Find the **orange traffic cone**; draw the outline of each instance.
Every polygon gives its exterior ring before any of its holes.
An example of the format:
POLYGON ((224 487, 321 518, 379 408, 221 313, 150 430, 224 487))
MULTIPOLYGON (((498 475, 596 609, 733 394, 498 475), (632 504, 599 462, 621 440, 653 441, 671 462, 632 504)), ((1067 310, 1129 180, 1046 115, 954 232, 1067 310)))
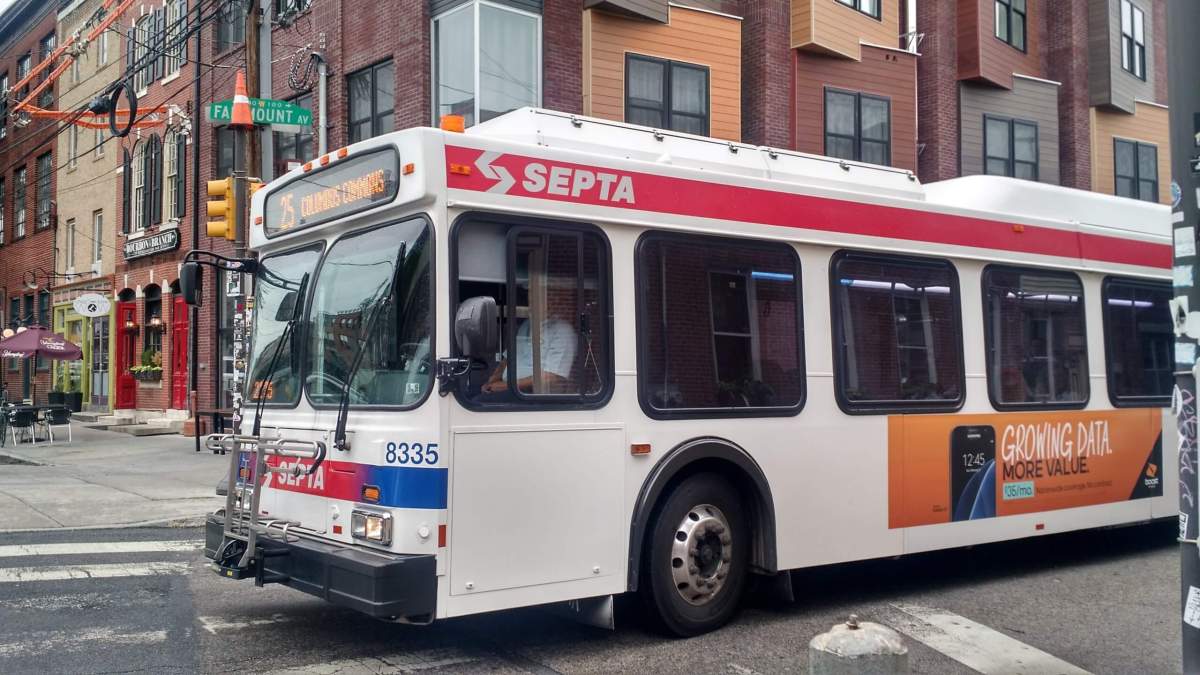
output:
POLYGON ((244 74, 240 69, 236 77, 235 91, 233 102, 230 127, 254 127, 249 99, 247 95, 244 74))

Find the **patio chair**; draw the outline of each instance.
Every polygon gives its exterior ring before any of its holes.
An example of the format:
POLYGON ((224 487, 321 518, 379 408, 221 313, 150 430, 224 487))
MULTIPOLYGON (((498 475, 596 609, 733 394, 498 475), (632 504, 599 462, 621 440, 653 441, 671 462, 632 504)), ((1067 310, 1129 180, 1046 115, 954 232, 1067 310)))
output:
POLYGON ((9 424, 10 433, 12 437, 14 444, 20 442, 17 437, 17 431, 22 429, 22 439, 27 433, 29 439, 32 444, 36 445, 36 438, 35 429, 38 423, 37 416, 37 411, 33 409, 17 409, 11 413, 9 424))
POLYGON ((66 426, 68 436, 68 443, 73 442, 73 436, 71 424, 71 410, 66 407, 52 407, 45 410, 45 414, 41 424, 46 430, 51 444, 55 443, 55 437, 54 428, 66 426))

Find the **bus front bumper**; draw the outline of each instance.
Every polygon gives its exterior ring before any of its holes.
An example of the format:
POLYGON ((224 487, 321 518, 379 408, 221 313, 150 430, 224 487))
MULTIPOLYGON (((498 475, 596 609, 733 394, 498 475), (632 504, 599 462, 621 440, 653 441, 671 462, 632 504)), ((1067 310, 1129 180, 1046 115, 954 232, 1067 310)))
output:
MULTIPOLYGON (((324 599, 334 604, 350 608, 377 618, 428 624, 434 618, 436 606, 436 560, 434 555, 395 554, 364 550, 331 542, 296 537, 287 543, 271 538, 259 537, 253 573, 257 583, 279 583, 324 599)), ((206 521, 205 556, 214 560, 223 540, 224 517, 211 514, 206 521)))

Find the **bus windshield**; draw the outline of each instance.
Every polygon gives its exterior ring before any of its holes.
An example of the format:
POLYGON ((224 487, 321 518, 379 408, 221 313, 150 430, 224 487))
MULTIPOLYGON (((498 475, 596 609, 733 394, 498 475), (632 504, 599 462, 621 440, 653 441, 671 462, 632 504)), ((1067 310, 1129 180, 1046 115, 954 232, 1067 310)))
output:
POLYGON ((430 387, 433 373, 429 344, 432 326, 429 229, 425 220, 416 218, 346 235, 333 244, 318 273, 306 329, 306 391, 313 405, 336 405, 341 401, 361 338, 365 337, 363 359, 349 384, 350 405, 413 406, 423 400, 430 387), (361 336, 373 312, 378 312, 371 335, 361 336), (390 302, 381 306, 394 276, 396 286, 390 302))
POLYGON ((296 304, 304 302, 305 289, 301 285, 311 287, 313 275, 321 252, 319 247, 308 247, 266 257, 262 260, 255 289, 256 323, 251 357, 250 400, 256 402, 263 396, 267 404, 293 404, 298 401, 299 391, 298 367, 300 362, 296 356, 294 332, 285 333, 285 327, 296 311, 296 304), (268 372, 274 360, 274 373, 268 372))

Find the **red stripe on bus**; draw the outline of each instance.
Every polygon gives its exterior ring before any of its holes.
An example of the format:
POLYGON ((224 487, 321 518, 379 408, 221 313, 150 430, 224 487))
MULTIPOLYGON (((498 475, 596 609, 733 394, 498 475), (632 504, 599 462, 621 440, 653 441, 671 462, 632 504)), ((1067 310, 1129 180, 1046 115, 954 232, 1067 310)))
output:
POLYGON ((566 202, 831 232, 1100 261, 1167 269, 1171 264, 1171 246, 1141 240, 1028 225, 1018 228, 1008 222, 864 203, 614 169, 511 154, 495 154, 485 159, 483 150, 446 145, 446 162, 476 167, 469 175, 447 174, 449 188, 485 192, 494 188, 507 195, 566 202), (533 174, 526 173, 534 163, 533 174))

